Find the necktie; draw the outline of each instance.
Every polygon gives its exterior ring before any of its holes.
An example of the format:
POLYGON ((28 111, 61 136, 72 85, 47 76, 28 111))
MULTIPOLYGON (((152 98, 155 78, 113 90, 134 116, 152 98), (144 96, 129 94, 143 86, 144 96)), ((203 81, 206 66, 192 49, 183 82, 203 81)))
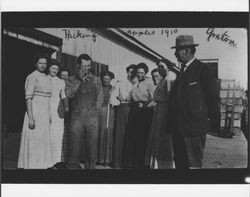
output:
POLYGON ((183 75, 186 65, 184 64, 182 64, 181 67, 180 74, 179 72, 178 80, 180 80, 183 75))

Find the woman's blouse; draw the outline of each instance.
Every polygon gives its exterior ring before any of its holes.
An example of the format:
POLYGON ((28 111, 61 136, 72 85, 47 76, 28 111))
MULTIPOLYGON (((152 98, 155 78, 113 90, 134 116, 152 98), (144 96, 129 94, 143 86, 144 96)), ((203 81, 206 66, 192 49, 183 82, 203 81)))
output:
POLYGON ((52 84, 52 97, 53 99, 58 101, 58 100, 66 98, 65 91, 65 84, 64 80, 61 79, 56 76, 54 77, 49 76, 50 80, 51 78, 52 84))
POLYGON ((154 93, 153 99, 156 103, 159 102, 159 103, 162 102, 166 102, 168 101, 169 93, 168 88, 168 84, 167 79, 166 81, 165 79, 161 81, 157 86, 154 93))
POLYGON ((25 86, 25 98, 27 99, 31 99, 35 96, 37 96, 50 97, 52 92, 52 85, 51 81, 47 75, 36 70, 35 71, 28 75, 26 79, 25 86))
POLYGON ((111 95, 111 104, 114 105, 119 105, 121 103, 130 103, 131 101, 131 95, 133 83, 127 79, 124 81, 117 82, 115 87, 111 95))
POLYGON ((153 100, 153 96, 155 88, 155 87, 151 78, 146 77, 145 79, 141 81, 137 81, 133 86, 132 89, 132 100, 136 102, 146 102, 151 101, 153 100))

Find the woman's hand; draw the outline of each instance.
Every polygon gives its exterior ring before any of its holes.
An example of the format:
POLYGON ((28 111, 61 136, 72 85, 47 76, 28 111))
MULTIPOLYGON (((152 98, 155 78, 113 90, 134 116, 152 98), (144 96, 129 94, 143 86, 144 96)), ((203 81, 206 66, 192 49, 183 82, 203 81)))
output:
POLYGON ((78 74, 81 81, 85 81, 88 76, 87 71, 88 70, 80 69, 78 74))
POLYGON ((33 129, 31 130, 35 129, 35 122, 34 118, 29 118, 29 123, 28 121, 29 126, 28 124, 29 129, 33 129))
POLYGON ((68 113, 69 112, 69 108, 67 107, 65 107, 65 113, 68 113))
POLYGON ((65 110, 62 102, 60 99, 59 105, 57 110, 59 118, 63 119, 64 118, 65 110))
POLYGON ((156 106, 156 102, 152 101, 146 106, 149 108, 154 108, 156 106))

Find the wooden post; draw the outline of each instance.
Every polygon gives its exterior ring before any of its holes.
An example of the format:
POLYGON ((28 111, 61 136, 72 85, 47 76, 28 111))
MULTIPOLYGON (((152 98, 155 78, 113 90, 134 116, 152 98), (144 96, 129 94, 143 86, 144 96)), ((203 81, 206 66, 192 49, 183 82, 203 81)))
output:
POLYGON ((231 118, 230 131, 229 135, 230 133, 230 136, 233 136, 234 134, 234 120, 235 106, 235 85, 234 83, 233 92, 232 105, 231 118))
POLYGON ((229 115, 228 110, 230 109, 228 109, 230 92, 230 86, 228 83, 227 97, 226 98, 225 113, 225 118, 224 129, 224 133, 227 133, 228 129, 228 125, 230 125, 228 123, 229 119, 229 115))
POLYGON ((230 111, 232 112, 232 110, 230 108, 231 104, 230 103, 230 84, 228 84, 228 88, 226 102, 226 106, 225 119, 225 123, 222 135, 222 137, 231 138, 232 138, 231 130, 232 118, 232 113, 230 115, 230 111))

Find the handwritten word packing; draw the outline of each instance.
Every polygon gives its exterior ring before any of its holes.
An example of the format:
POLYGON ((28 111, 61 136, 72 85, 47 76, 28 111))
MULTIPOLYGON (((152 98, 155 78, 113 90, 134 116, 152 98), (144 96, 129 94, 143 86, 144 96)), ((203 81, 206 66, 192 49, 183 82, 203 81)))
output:
POLYGON ((208 36, 207 40, 210 41, 211 38, 218 40, 219 40, 230 45, 231 46, 236 47, 236 44, 234 40, 229 37, 231 36, 229 36, 227 31, 226 30, 223 34, 215 33, 215 28, 208 28, 206 32, 206 33, 208 36))
POLYGON ((86 38, 92 38, 94 43, 95 41, 96 43, 96 39, 97 35, 94 33, 90 34, 88 33, 84 33, 79 30, 78 29, 76 33, 72 33, 70 29, 63 29, 64 33, 65 39, 69 40, 69 39, 86 38))

